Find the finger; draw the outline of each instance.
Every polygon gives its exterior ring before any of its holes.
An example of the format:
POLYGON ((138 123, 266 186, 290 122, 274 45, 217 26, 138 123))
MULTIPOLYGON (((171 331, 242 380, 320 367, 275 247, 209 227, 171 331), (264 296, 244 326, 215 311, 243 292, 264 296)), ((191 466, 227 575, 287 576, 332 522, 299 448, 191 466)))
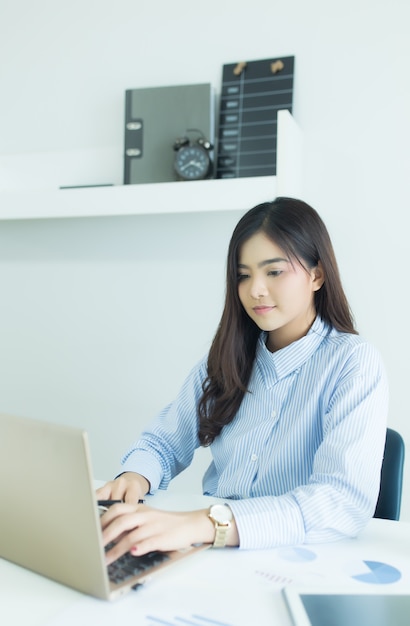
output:
POLYGON ((119 539, 105 554, 105 561, 107 565, 113 562, 128 552, 129 552, 132 547, 133 543, 130 532, 119 539))
POLYGON ((107 564, 112 562, 130 550, 133 546, 138 544, 140 540, 140 529, 138 525, 138 520, 136 515, 128 515, 128 516, 115 519, 103 532, 103 541, 104 545, 115 544, 106 552, 105 556, 107 564))
POLYGON ((119 503, 111 506, 109 508, 100 518, 101 522, 101 526, 103 531, 103 535, 104 537, 104 532, 108 527, 116 522, 115 528, 119 528, 120 522, 118 521, 125 516, 131 516, 137 512, 137 505, 133 505, 124 503, 119 503))
POLYGON ((124 501, 127 503, 132 503, 136 504, 142 499, 144 495, 139 485, 132 481, 127 487, 124 496, 124 501))
POLYGON ((105 546, 113 542, 117 544, 116 549, 112 548, 110 551, 110 558, 114 559, 128 551, 135 545, 139 545, 141 541, 149 541, 141 554, 151 550, 158 549, 157 542, 155 535, 161 535, 161 530, 159 533, 155 529, 155 523, 151 523, 150 519, 155 519, 155 511, 143 506, 139 505, 137 511, 134 505, 129 513, 129 505, 123 504, 119 505, 114 505, 108 512, 104 514, 101 520, 103 528, 103 542, 105 546), (117 515, 113 518, 114 513, 117 515))
POLYGON ((161 540, 161 536, 151 536, 144 538, 139 537, 135 536, 134 544, 129 548, 129 552, 134 556, 142 556, 148 553, 156 550, 161 551, 166 551, 167 549, 161 540))
POLYGON ((111 563, 119 558, 124 554, 129 552, 134 556, 141 556, 149 552, 156 550, 161 550, 166 549, 161 547, 161 535, 152 535, 147 526, 145 525, 141 527, 139 526, 131 531, 125 533, 119 537, 112 548, 106 552, 105 556, 107 564, 111 563))
POLYGON ((112 480, 96 490, 97 499, 100 500, 107 500, 111 498, 112 489, 111 484, 112 486, 112 480))
POLYGON ((118 499, 123 500, 129 503, 133 503, 137 504, 144 494, 140 482, 135 475, 128 473, 120 476, 110 483, 112 499, 118 499))
MULTIPOLYGON (((103 544, 107 545, 112 542, 117 542, 122 538, 129 534, 130 535, 136 531, 143 536, 148 535, 153 533, 149 530, 149 516, 144 505, 128 505, 124 503, 113 505, 100 519, 102 528, 103 544), (142 534, 140 528, 146 527, 142 534)), ((127 544, 129 548, 133 543, 133 539, 130 538, 127 544)))
POLYGON ((121 479, 117 479, 111 482, 111 495, 112 499, 124 500, 125 498, 126 491, 128 486, 126 482, 121 479))

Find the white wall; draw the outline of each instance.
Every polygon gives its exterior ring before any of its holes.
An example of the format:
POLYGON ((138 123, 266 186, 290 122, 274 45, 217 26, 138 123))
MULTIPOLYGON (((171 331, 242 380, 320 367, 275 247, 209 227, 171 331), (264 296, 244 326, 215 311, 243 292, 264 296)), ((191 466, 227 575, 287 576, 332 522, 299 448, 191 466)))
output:
MULTIPOLYGON (((223 63, 291 55, 296 57, 294 115, 305 136, 303 197, 320 211, 332 234, 344 281, 361 332, 381 350, 392 386, 389 424, 401 431, 410 448, 410 413, 407 400, 409 337, 407 326, 409 303, 408 255, 410 142, 409 25, 410 7, 408 0, 349 0, 336 4, 324 0, 244 3, 210 0, 202 6, 190 1, 72 0, 68 3, 51 0, 2 0, 0 7, 0 189, 44 188, 48 185, 105 182, 121 183, 124 95, 126 88, 210 81, 219 90, 223 63)), ((208 347, 222 307, 225 252, 230 233, 240 214, 192 215, 0 222, 0 410, 85 426, 90 434, 96 476, 107 478, 115 471, 121 453, 150 417, 175 394, 189 368, 208 347)), ((410 519, 410 463, 407 464, 402 519, 410 519)), ((193 480, 196 484, 207 455, 199 458, 193 480)))

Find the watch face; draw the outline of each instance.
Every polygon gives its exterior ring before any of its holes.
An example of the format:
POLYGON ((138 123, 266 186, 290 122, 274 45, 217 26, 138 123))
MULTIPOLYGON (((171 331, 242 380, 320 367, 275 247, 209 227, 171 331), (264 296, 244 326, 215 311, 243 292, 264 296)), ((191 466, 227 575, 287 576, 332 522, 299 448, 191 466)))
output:
POLYGON ((207 152, 199 145, 181 147, 176 153, 174 166, 177 173, 180 177, 186 180, 196 180, 205 178, 209 175, 211 161, 207 152))
POLYGON ((233 517, 231 509, 226 505, 222 504, 211 505, 210 512, 211 517, 218 523, 221 524, 227 524, 231 521, 233 517))

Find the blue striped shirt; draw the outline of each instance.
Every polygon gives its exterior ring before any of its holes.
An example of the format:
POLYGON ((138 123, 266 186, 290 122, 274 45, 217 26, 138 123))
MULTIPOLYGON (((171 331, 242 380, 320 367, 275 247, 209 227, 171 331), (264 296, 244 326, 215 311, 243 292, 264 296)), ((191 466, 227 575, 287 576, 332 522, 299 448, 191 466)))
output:
MULTIPOLYGON (((373 515, 378 495, 387 419, 388 387, 384 367, 376 350, 359 336, 336 331, 317 318, 306 336, 275 353, 269 352, 265 344, 267 334, 261 333, 248 390, 237 414, 211 445, 212 461, 203 478, 204 494, 225 498, 234 513, 242 548, 265 548, 289 544, 330 541, 357 534, 373 515)), ((165 408, 123 458, 121 470, 139 472, 150 481, 152 489, 165 489, 171 479, 191 463, 195 450, 199 446, 197 409, 208 360, 204 358, 190 373, 175 401, 165 408)))

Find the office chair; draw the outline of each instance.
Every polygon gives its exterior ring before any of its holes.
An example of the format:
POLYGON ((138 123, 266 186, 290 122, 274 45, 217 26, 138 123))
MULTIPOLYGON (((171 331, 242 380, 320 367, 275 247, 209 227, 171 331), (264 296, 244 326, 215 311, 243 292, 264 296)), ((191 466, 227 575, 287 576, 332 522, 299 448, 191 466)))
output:
POLYGON ((378 518, 394 520, 399 520, 400 514, 402 492, 403 472, 405 452, 405 444, 400 434, 393 429, 387 428, 384 455, 381 473, 380 490, 375 512, 373 517, 378 518))

